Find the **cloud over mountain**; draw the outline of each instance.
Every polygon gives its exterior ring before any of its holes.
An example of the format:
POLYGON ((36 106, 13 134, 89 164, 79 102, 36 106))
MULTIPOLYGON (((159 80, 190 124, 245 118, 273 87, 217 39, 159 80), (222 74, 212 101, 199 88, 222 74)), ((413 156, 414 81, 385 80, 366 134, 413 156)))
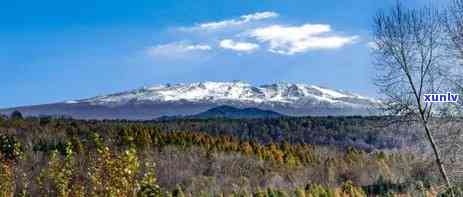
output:
POLYGON ((153 54, 167 56, 194 51, 209 51, 215 48, 221 48, 239 53, 246 52, 254 52, 263 49, 271 54, 277 54, 290 55, 301 54, 316 50, 324 50, 340 48, 353 43, 360 37, 356 35, 345 35, 333 30, 329 24, 317 24, 307 23, 299 25, 288 25, 281 21, 269 20, 264 20, 280 17, 279 13, 268 11, 243 15, 237 18, 218 21, 201 23, 188 27, 175 28, 182 33, 182 40, 186 40, 192 43, 205 43, 203 44, 187 44, 184 42, 177 42, 150 47, 149 54, 153 54))

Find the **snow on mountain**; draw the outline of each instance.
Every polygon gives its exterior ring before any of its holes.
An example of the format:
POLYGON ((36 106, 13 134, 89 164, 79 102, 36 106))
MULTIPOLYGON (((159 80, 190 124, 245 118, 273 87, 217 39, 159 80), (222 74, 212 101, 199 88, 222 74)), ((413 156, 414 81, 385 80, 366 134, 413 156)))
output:
POLYGON ((309 100, 313 102, 328 103, 354 106, 369 103, 373 104, 379 102, 373 99, 342 91, 324 88, 318 86, 302 84, 279 83, 270 85, 252 86, 251 84, 241 81, 235 81, 231 82, 206 82, 186 84, 164 85, 158 85, 149 87, 145 87, 130 91, 76 101, 82 103, 90 103, 96 105, 122 105, 131 102, 174 102, 178 101, 201 102, 237 102, 254 103, 258 104, 263 103, 282 103, 291 104, 309 100))
POLYGON ((0 109, 0 114, 11 114, 15 109, 27 116, 40 116, 44 115, 61 116, 68 116, 80 119, 116 119, 147 120, 167 116, 187 116, 197 114, 219 106, 229 106, 241 109, 250 108, 273 111, 283 115, 296 116, 329 116, 364 115, 374 115, 380 102, 376 100, 347 92, 311 85, 301 84, 279 83, 267 85, 256 86, 240 81, 231 82, 208 82, 185 84, 170 84, 145 87, 129 91, 79 100, 69 100, 63 102, 31 106, 26 106, 4 109, 0 109))

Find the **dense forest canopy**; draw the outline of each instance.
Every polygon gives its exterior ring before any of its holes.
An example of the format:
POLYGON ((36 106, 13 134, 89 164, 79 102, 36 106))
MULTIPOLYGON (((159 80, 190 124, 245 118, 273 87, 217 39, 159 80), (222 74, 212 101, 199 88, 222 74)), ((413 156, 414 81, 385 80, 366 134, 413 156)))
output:
POLYGON ((128 195, 149 191, 160 194, 168 192, 173 193, 180 191, 193 196, 204 194, 231 194, 242 195, 262 192, 270 196, 274 191, 288 194, 321 192, 334 196, 353 191, 352 196, 362 196, 366 193, 375 194, 398 193, 435 192, 439 176, 429 169, 435 168, 434 163, 408 147, 415 147, 420 138, 404 131, 393 132, 395 138, 386 134, 392 133, 376 125, 384 123, 384 117, 311 117, 264 119, 183 119, 164 121, 95 121, 48 117, 34 118, 25 118, 19 117, 0 119, 0 140, 2 168, 0 179, 4 180, 1 185, 5 192, 39 193, 43 195, 58 195, 60 191, 73 196, 110 193, 121 195, 128 195), (397 135, 402 135, 402 142, 396 142, 397 135), (422 184, 422 189, 417 190, 417 185, 422 184), (390 144, 384 144, 385 139, 389 140, 390 144), (123 173, 128 170, 134 173, 123 173))

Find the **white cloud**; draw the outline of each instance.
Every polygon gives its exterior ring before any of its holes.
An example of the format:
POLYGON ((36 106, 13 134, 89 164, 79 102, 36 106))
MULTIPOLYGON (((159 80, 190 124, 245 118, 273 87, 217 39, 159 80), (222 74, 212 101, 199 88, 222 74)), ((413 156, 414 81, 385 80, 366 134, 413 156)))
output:
POLYGON ((199 24, 194 27, 190 28, 185 28, 188 29, 194 29, 211 30, 225 28, 232 26, 235 26, 251 22, 270 18, 274 18, 279 16, 279 14, 274 12, 259 12, 251 14, 242 16, 237 19, 233 19, 214 22, 211 22, 199 24))
POLYGON ((196 52, 196 54, 198 54, 197 52, 203 51, 207 51, 212 50, 212 47, 206 44, 188 44, 184 42, 173 42, 171 43, 158 45, 156 46, 149 47, 146 49, 146 53, 151 56, 176 57, 175 58, 185 57, 189 54, 196 52))
POLYGON ((270 52, 288 55, 305 52, 309 50, 324 49, 333 49, 342 47, 353 42, 358 36, 340 36, 331 34, 327 35, 332 31, 330 25, 322 24, 306 24, 301 26, 288 26, 274 25, 266 27, 254 29, 248 35, 251 37, 256 39, 261 42, 269 44, 269 50, 270 52))
POLYGON ((228 49, 236 51, 245 52, 251 52, 258 49, 259 47, 259 45, 254 43, 244 42, 236 42, 232 40, 228 39, 225 39, 220 42, 219 46, 225 49, 228 49))
POLYGON ((313 50, 330 49, 336 49, 353 43, 358 40, 358 36, 353 36, 338 33, 332 30, 330 24, 312 24, 308 23, 300 25, 274 24, 270 21, 258 23, 253 23, 252 22, 278 17, 280 15, 275 12, 258 12, 253 14, 243 15, 237 18, 227 20, 197 24, 193 26, 176 28, 176 30, 184 31, 177 35, 187 40, 203 43, 216 43, 217 40, 221 40, 217 46, 202 44, 193 44, 184 41, 155 46, 148 49, 148 53, 152 55, 161 55, 171 57, 175 57, 179 56, 184 57, 188 54, 196 54, 200 55, 205 54, 198 51, 205 51, 212 50, 212 47, 217 48, 222 48, 239 52, 251 52, 256 50, 262 48, 272 53, 287 55, 291 55, 303 53, 313 50), (250 25, 242 25, 247 23, 252 23, 250 25), (245 40, 245 42, 237 41, 238 40, 245 40), (223 31, 213 31, 215 30, 225 30, 223 31), (175 54, 184 54, 182 55, 173 55, 175 54), (205 32, 208 34, 201 34, 205 32))
POLYGON ((208 45, 190 45, 188 46, 187 47, 186 45, 185 50, 189 51, 194 50, 211 50, 212 48, 208 45))
POLYGON ((257 13, 246 15, 244 15, 240 17, 243 22, 247 22, 259 20, 270 18, 274 18, 279 16, 279 14, 274 12, 257 12, 257 13))
POLYGON ((147 52, 149 55, 160 56, 174 56, 179 54, 183 54, 188 52, 199 51, 205 51, 212 50, 212 47, 208 45, 204 44, 189 44, 182 42, 172 42, 174 43, 163 44, 147 48, 147 52))

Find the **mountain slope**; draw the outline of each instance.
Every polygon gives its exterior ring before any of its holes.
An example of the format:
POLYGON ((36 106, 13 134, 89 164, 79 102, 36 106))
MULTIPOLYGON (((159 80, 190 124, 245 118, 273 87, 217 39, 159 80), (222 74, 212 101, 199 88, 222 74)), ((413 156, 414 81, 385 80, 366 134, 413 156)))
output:
POLYGON ((1 110, 0 113, 10 113, 14 110, 18 110, 27 116, 48 115, 63 115, 86 119, 151 119, 163 116, 186 116, 200 113, 215 107, 225 105, 240 108, 258 108, 262 110, 269 110, 286 115, 298 116, 355 115, 369 115, 379 102, 373 99, 344 91, 334 90, 312 85, 281 83, 267 85, 255 86, 239 81, 232 82, 206 82, 200 83, 151 86, 129 91, 86 99, 69 101, 51 104, 32 106, 19 107, 1 110))
POLYGON ((281 114, 268 110, 263 110, 256 108, 247 108, 241 109, 229 106, 223 105, 225 106, 221 106, 213 108, 201 113, 191 116, 193 118, 230 118, 241 119, 246 118, 244 119, 251 118, 274 118, 284 116, 281 114))
POLYGON ((312 85, 298 84, 280 83, 268 85, 264 85, 256 87, 241 81, 236 81, 232 82, 209 82, 186 84, 164 85, 160 85, 142 88, 131 91, 102 96, 76 101, 67 101, 70 103, 76 103, 87 102, 100 105, 110 105, 108 106, 121 105, 130 102, 142 102, 146 101, 163 102, 188 101, 196 102, 201 101, 210 101, 214 102, 227 101, 232 101, 262 103, 276 102, 283 103, 294 103, 301 100, 311 99, 322 102, 352 105, 364 104, 366 102, 375 102, 374 100, 354 94, 342 91, 328 89, 312 85))

